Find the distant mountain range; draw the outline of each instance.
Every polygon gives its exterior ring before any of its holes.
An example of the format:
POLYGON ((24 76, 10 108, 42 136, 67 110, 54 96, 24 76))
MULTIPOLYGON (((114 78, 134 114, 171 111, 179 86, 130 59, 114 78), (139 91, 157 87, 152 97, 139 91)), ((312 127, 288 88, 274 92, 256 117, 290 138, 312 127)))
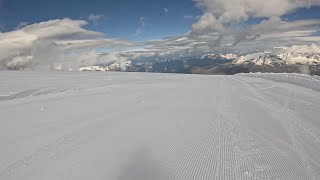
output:
POLYGON ((271 72, 280 73, 284 72, 289 73, 300 73, 316 75, 320 75, 320 54, 314 53, 288 53, 274 54, 266 52, 245 55, 229 54, 207 54, 198 56, 180 57, 176 59, 161 59, 158 55, 156 59, 152 59, 153 55, 150 55, 144 58, 140 57, 134 56, 135 57, 128 58, 129 60, 121 62, 117 61, 111 64, 104 66, 88 66, 79 68, 79 71, 115 71, 138 72, 174 73, 199 74, 225 74, 229 75, 239 73, 262 72, 271 72))

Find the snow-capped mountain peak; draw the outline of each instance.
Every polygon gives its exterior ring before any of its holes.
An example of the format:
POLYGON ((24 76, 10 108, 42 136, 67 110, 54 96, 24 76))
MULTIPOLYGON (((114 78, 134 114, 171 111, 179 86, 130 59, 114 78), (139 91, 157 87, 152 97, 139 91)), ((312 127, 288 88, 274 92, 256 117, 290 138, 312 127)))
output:
POLYGON ((244 56, 239 57, 239 58, 234 61, 235 64, 250 64, 262 66, 265 65, 273 66, 280 65, 286 65, 286 62, 278 56, 278 55, 267 52, 262 52, 264 53, 259 53, 251 54, 244 56))
POLYGON ((238 58, 238 56, 239 55, 230 53, 228 54, 206 54, 201 56, 201 59, 209 59, 222 58, 230 60, 233 60, 238 58))
POLYGON ((126 69, 127 68, 131 66, 132 64, 132 62, 131 61, 127 61, 121 62, 123 61, 119 61, 115 62, 105 67, 101 66, 89 66, 81 67, 80 66, 79 71, 125 71, 126 69))
POLYGON ((220 54, 221 57, 229 60, 237 59, 239 57, 237 56, 239 55, 230 53, 228 54, 220 54))

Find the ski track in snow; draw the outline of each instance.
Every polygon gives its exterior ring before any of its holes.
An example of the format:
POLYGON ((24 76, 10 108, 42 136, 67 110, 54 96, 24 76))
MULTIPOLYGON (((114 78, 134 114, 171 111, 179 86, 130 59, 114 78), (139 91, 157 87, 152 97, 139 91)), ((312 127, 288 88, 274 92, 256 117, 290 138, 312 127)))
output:
POLYGON ((320 179, 320 102, 318 78, 294 74, 258 74, 227 76, 212 76, 165 74, 131 73, 58 72, 13 72, 0 72, 0 176, 0 180, 35 179, 67 179, 157 180, 220 179, 299 179, 320 179))

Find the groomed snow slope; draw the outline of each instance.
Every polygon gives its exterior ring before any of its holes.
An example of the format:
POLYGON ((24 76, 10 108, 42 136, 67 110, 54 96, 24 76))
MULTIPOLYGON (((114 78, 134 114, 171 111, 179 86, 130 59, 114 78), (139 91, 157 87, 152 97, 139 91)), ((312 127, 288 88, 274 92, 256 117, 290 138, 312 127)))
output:
POLYGON ((0 179, 31 180, 67 180, 71 179, 116 180, 225 179, 320 179, 320 92, 312 89, 290 83, 291 76, 283 75, 282 82, 269 80, 248 75, 224 76, 180 75, 164 74, 128 73, 57 72, 0 72, 0 179))

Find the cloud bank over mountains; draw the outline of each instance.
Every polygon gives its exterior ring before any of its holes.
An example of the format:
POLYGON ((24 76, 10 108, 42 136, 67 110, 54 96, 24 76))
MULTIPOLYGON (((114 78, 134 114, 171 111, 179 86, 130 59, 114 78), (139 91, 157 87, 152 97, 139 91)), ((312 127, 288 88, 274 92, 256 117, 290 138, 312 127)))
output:
POLYGON ((114 49, 132 46, 136 44, 125 40, 106 38, 103 33, 88 30, 83 28, 83 26, 87 25, 87 22, 82 20, 72 20, 67 18, 65 19, 51 20, 26 26, 18 30, 2 33, 0 33, 0 69, 13 69, 30 68, 53 69, 57 67, 61 68, 62 66, 72 68, 81 65, 91 65, 97 63, 101 63, 99 57, 98 48, 107 48, 114 49))
POLYGON ((81 66, 101 64, 116 60, 123 61, 127 59, 121 54, 135 48, 139 47, 139 53, 170 54, 194 54, 203 52, 222 51, 231 51, 240 53, 266 51, 278 51, 281 46, 280 50, 294 51, 299 52, 305 51, 319 53, 320 31, 319 33, 320 19, 309 19, 290 21, 285 20, 283 16, 300 8, 307 8, 320 5, 320 0, 271 0, 267 1, 257 0, 194 0, 195 4, 203 13, 200 17, 196 18, 195 22, 187 33, 178 36, 166 37, 161 39, 142 42, 133 42, 123 39, 119 39, 109 38, 103 33, 86 29, 86 25, 90 22, 95 23, 103 17, 102 15, 91 14, 88 18, 88 22, 84 20, 74 20, 69 18, 52 20, 29 25, 23 25, 19 29, 8 32, 0 32, 0 69, 18 69, 29 68, 52 69, 75 68, 81 66), (245 23, 253 18, 259 22, 252 24, 245 23), (106 52, 102 56, 101 52, 106 52))
POLYGON ((294 45, 290 47, 280 47, 278 48, 283 50, 281 51, 284 53, 305 53, 316 54, 320 54, 320 46, 315 44, 311 44, 310 46, 306 45, 294 45))

